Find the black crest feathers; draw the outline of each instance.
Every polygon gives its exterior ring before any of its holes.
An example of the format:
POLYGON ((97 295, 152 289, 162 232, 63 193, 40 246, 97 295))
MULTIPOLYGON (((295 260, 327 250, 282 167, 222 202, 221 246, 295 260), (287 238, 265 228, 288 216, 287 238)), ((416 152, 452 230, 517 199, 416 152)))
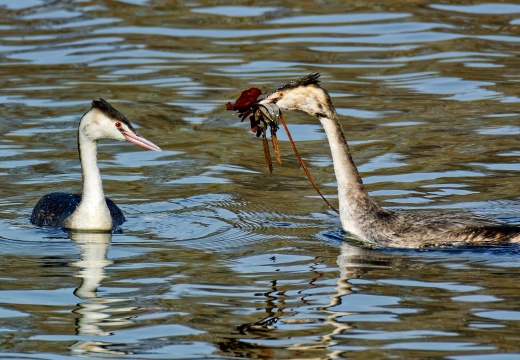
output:
POLYGON ((314 85, 318 85, 320 81, 319 82, 320 73, 311 73, 311 74, 295 79, 286 84, 279 87, 274 91, 281 91, 296 88, 302 86, 314 85))
POLYGON ((113 119, 121 122, 128 126, 131 130, 135 132, 131 124, 127 118, 106 101, 104 99, 100 98, 99 100, 93 100, 92 103, 92 108, 95 108, 103 112, 104 114, 113 119))

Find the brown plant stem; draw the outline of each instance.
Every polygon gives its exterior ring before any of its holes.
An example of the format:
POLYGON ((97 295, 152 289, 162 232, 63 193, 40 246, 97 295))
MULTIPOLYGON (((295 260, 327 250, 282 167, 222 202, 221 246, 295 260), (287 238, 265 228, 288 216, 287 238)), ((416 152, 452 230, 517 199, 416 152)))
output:
MULTIPOLYGON (((312 178, 312 177, 303 160, 299 154, 299 153, 294 142, 287 126, 284 120, 283 114, 280 114, 280 118, 288 137, 295 154, 303 169, 312 185, 317 192, 320 196, 332 210, 339 214, 339 211, 334 207, 330 204, 330 203, 324 196, 321 192, 312 178)), ((264 148, 265 150, 265 146, 264 144, 264 148)))

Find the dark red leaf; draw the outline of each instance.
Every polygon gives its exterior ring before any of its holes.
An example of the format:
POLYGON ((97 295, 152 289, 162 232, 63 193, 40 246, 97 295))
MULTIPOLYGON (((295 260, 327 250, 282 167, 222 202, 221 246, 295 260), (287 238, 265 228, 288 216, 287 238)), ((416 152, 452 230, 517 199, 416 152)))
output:
POLYGON ((235 103, 228 102, 226 105, 227 110, 242 111, 244 110, 256 102, 258 98, 262 93, 261 89, 255 88, 250 88, 250 89, 243 91, 240 96, 235 103))

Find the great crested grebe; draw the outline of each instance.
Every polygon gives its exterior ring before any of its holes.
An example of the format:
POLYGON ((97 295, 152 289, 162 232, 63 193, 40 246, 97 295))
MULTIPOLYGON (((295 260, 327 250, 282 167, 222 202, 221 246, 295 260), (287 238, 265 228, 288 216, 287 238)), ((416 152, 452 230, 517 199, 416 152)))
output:
POLYGON ((319 85, 319 73, 314 73, 294 80, 278 88, 256 104, 276 103, 279 108, 289 110, 299 110, 318 118, 324 128, 330 147, 338 188, 340 218, 344 230, 365 242, 375 245, 403 248, 421 248, 460 245, 480 245, 501 244, 511 242, 520 243, 520 226, 514 226, 498 220, 491 219, 468 213, 448 213, 424 211, 394 211, 382 208, 369 197, 353 161, 337 114, 327 91, 319 85))
POLYGON ((105 197, 97 161, 97 141, 104 139, 112 139, 120 141, 128 141, 150 150, 161 151, 159 147, 137 134, 127 118, 104 100, 92 100, 92 108, 84 114, 80 121, 78 131, 78 148, 82 171, 82 177, 83 187, 82 194, 54 193, 44 195, 34 207, 30 220, 34 225, 41 226, 61 227, 71 229, 93 231, 108 231, 122 224, 125 220, 123 212, 117 207, 113 201, 105 197))

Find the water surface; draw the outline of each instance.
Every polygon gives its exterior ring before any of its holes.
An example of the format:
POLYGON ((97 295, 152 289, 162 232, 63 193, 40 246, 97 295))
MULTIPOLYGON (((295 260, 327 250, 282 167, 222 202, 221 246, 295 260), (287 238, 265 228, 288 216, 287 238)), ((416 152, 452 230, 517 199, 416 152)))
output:
MULTIPOLYGON (((267 91, 293 78, 318 70, 338 110, 359 170, 371 195, 384 206, 406 208, 461 209, 519 224, 520 144, 518 55, 520 6, 512 2, 335 2, 267 1, 257 5, 143 0, 95 1, 0 0, 0 187, 3 193, 0 202, 0 358, 11 359, 135 358, 146 359, 243 357, 283 359, 348 358, 448 358, 452 359, 515 358, 520 355, 519 267, 520 249, 514 246, 423 251, 367 249, 342 232, 338 217, 317 196, 300 169, 285 136, 280 133, 283 164, 270 175, 264 166, 261 142, 223 105, 253 85, 267 91), (79 192, 81 179, 76 146, 77 124, 92 99, 102 97, 128 116, 140 133, 162 147, 163 153, 149 152, 128 143, 100 143, 99 158, 106 193, 125 211, 128 220, 116 234, 77 234, 33 227, 27 219, 40 196, 53 191, 79 192)), ((316 120, 303 114, 285 114, 300 151, 322 191, 336 203, 335 181, 326 139, 316 120)))

